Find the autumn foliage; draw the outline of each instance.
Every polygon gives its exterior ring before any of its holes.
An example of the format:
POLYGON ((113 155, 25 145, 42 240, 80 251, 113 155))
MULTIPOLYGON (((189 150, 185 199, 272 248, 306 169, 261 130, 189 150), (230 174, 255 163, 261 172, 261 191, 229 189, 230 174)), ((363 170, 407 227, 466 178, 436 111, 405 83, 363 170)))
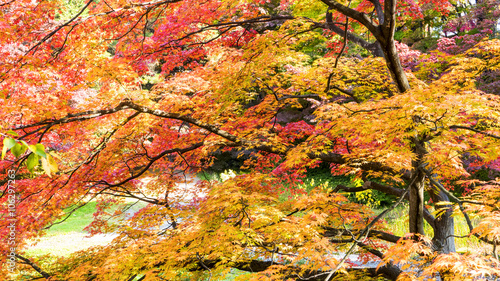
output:
POLYGON ((494 38, 500 2, 487 0, 468 5, 442 0, 425 1, 244 0, 86 1, 1 1, 0 10, 0 132, 4 144, 0 164, 0 255, 5 262, 0 274, 15 281, 27 276, 51 280, 222 280, 234 268, 248 272, 237 280, 341 280, 370 278, 459 280, 500 276, 496 247, 500 242, 500 163, 500 40, 494 38), (43 236, 48 228, 65 220, 70 211, 97 200, 95 219, 87 228, 89 234, 112 233, 117 235, 112 243, 61 257, 35 257, 24 254, 28 242, 43 236), (330 168, 332 176, 347 176, 356 184, 331 186, 319 184, 309 191, 301 188, 307 171, 322 165, 330 168), (211 170, 224 152, 241 162, 238 172, 222 181, 193 179, 195 175, 211 170), (351 201, 348 194, 373 190, 394 196, 394 203, 382 212, 351 201), (409 207, 407 236, 394 235, 384 219, 388 212, 406 202, 409 207), (478 239, 489 249, 487 254, 456 253, 455 239, 478 239), (359 254, 362 259, 379 261, 379 267, 363 270, 350 267, 346 254, 359 254), (465 217, 470 231, 466 237, 455 237, 454 223, 455 216, 465 217), (144 202, 144 207, 132 215, 123 215, 125 202, 144 202), (432 233, 424 233, 424 221, 432 227, 432 233))

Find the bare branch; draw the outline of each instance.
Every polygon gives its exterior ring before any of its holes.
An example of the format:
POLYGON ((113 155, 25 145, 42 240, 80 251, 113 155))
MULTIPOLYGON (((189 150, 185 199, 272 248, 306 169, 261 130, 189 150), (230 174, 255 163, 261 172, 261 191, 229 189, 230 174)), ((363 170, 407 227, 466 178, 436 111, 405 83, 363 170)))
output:
MULTIPOLYGON (((194 150, 202 146, 204 142, 199 142, 185 148, 178 148, 168 149, 162 152, 156 156, 151 158, 151 159, 148 164, 147 164, 137 173, 117 183, 112 184, 102 180, 97 183, 102 184, 103 184, 110 188, 112 187, 116 187, 121 186, 126 183, 141 176, 143 174, 158 160, 165 156, 165 155, 173 153, 183 153, 194 150)), ((141 198, 138 198, 134 197, 134 198, 139 199, 141 198)))
MULTIPOLYGON (((370 230, 368 237, 381 239, 382 240, 393 243, 396 243, 401 237, 396 235, 390 234, 390 233, 378 230, 370 230)), ((339 237, 348 235, 352 234, 356 235, 359 234, 359 231, 354 231, 343 229, 325 227, 323 228, 327 231, 322 234, 326 237, 339 237)), ((335 238, 331 238, 330 241, 334 243, 348 243, 354 241, 352 237, 348 239, 336 240, 335 238)))
POLYGON ((15 257, 20 260, 24 263, 30 266, 36 271, 44 277, 42 278, 48 279, 52 276, 51 275, 44 271, 37 265, 33 262, 27 258, 24 257, 18 254, 15 254, 15 257))
POLYGON ((500 136, 499 136, 482 131, 479 130, 472 127, 465 126, 461 125, 453 125, 448 127, 451 129, 460 129, 469 130, 483 135, 497 139, 500 139, 500 136))
POLYGON ((333 21, 331 12, 327 10, 326 19, 326 25, 322 26, 318 23, 317 25, 328 29, 332 31, 341 36, 344 36, 345 33, 348 39, 348 40, 362 47, 371 52, 373 56, 378 57, 385 57, 382 50, 380 44, 376 41, 372 43, 367 41, 360 37, 348 31, 347 33, 335 23, 333 21))
POLYGON ((346 6, 345 6, 334 0, 323 0, 321 1, 330 7, 330 8, 335 10, 357 21, 369 29, 372 34, 377 37, 380 37, 380 32, 378 29, 378 25, 372 23, 370 19, 367 14, 360 12, 346 6))
POLYGON ((321 97, 319 95, 315 94, 305 94, 303 95, 285 95, 279 98, 278 97, 278 101, 280 101, 286 99, 293 99, 306 98, 310 98, 318 100, 321 100, 321 97))
POLYGON ((379 24, 383 24, 384 22, 384 13, 381 4, 379 0, 367 0, 370 2, 374 5, 378 20, 379 20, 379 24))
POLYGON ((3 7, 8 5, 14 2, 15 2, 15 0, 11 0, 11 1, 3 3, 0 4, 0 7, 3 7))

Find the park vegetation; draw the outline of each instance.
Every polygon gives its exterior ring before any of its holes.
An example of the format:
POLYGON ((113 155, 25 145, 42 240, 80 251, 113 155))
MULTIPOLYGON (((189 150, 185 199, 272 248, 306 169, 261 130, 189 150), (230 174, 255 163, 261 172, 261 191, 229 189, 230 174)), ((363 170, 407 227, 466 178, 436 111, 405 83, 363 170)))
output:
POLYGON ((222 280, 237 270, 249 273, 239 275, 237 280, 335 280, 383 278, 394 280, 466 280, 500 277, 497 247, 500 242, 500 46, 497 27, 500 16, 500 0, 455 1, 451 0, 108 0, 0 0, 0 133, 4 144, 0 164, 0 254, 3 265, 0 275, 16 280, 222 280), (97 205, 93 220, 86 228, 90 234, 117 233, 113 242, 59 258, 29 255, 25 246, 90 202, 97 205), (408 205, 405 235, 395 235, 385 217, 401 205, 408 205), (378 268, 350 268, 347 257, 352 254, 380 262, 378 268), (456 239, 479 241, 486 251, 457 253, 456 239), (327 170, 332 180, 303 188, 312 170, 327 170), (385 196, 380 210, 360 199, 369 191, 385 196), (467 223, 467 235, 456 235, 455 222, 458 216, 467 223), (233 168, 217 181, 199 175, 233 168), (141 202, 141 209, 124 217, 131 201, 141 202))

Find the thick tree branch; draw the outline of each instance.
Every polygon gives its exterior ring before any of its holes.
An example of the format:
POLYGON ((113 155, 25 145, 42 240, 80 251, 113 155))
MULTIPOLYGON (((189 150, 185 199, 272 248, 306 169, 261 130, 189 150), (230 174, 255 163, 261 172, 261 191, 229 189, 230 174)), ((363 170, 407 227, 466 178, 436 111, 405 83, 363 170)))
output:
MULTIPOLYGON (((388 69, 393 80, 401 93, 405 92, 410 89, 410 87, 405 73, 403 69, 395 46, 394 37, 396 22, 396 0, 390 0, 384 1, 384 21, 379 25, 373 23, 367 14, 355 10, 345 6, 334 0, 322 0, 329 8, 337 11, 340 13, 357 21, 366 27, 374 36, 382 48, 388 69)), ((335 32, 340 34, 337 29, 335 32)), ((335 28, 333 24, 331 28, 335 28)))
POLYGON ((44 277, 42 278, 48 279, 52 276, 51 275, 44 271, 37 265, 33 262, 27 258, 24 257, 18 254, 15 254, 16 258, 20 260, 24 263, 30 266, 36 271, 44 277))
MULTIPOLYGON (((290 278, 298 280, 324 281, 329 272, 319 271, 307 271, 305 272, 298 267, 294 268, 286 264, 287 272, 284 272, 285 276, 284 279, 290 278)), ((246 261, 239 261, 228 264, 230 267, 249 272, 261 272, 266 270, 272 266, 284 266, 286 265, 271 261, 253 260, 246 261)), ((360 269, 362 268, 349 268, 345 270, 348 272, 356 272, 363 271, 367 272, 369 276, 374 277, 381 274, 393 280, 396 280, 390 272, 382 267, 380 269, 372 268, 360 269)), ((191 270, 198 271, 207 270, 207 268, 214 268, 219 261, 220 260, 204 260, 203 265, 198 262, 191 270)))
MULTIPOLYGON (((74 122, 84 121, 112 114, 124 110, 132 109, 137 112, 149 114, 163 118, 178 120, 200 127, 225 139, 234 143, 227 146, 235 146, 242 145, 259 150, 271 153, 280 154, 284 154, 284 150, 274 146, 248 140, 241 138, 222 129, 219 126, 205 123, 188 115, 184 115, 177 113, 172 113, 156 109, 152 109, 129 101, 123 101, 117 106, 110 109, 94 110, 71 114, 59 119, 49 119, 27 125, 20 126, 10 129, 17 130, 38 127, 52 126, 62 124, 74 122)), ((377 162, 368 162, 360 160, 349 163, 350 166, 366 170, 371 170, 395 175, 402 174, 390 167, 377 162)), ((334 153, 318 153, 310 152, 307 156, 313 159, 319 159, 326 162, 341 164, 346 164, 347 162, 343 155, 334 153)))
POLYGON ((284 95, 276 100, 281 101, 287 99, 296 99, 305 98, 309 98, 321 101, 321 97, 319 95, 315 94, 306 94, 302 95, 284 95))
MULTIPOLYGON (((347 38, 347 36, 349 24, 349 17, 346 17, 346 21, 344 25, 343 44, 341 50, 338 54, 335 61, 334 68, 337 68, 339 60, 345 50, 347 43, 348 36, 347 38)), ((350 6, 351 2, 351 0, 349 0, 348 8, 350 6)))
POLYGON ((383 32, 386 37, 385 39, 392 38, 394 34, 395 30, 396 12, 396 0, 385 0, 384 3, 384 20, 382 24, 381 22, 381 26, 383 30, 383 32))
MULTIPOLYGON (((340 238, 344 241, 337 240, 334 237, 351 236, 351 234, 357 235, 360 231, 354 231, 343 229, 324 227, 325 231, 322 236, 329 237, 333 237, 330 242, 339 243, 348 243, 353 241, 352 237, 346 239, 340 238)), ((368 237, 373 238, 377 238, 392 243, 396 243, 401 237, 383 231, 377 230, 370 230, 368 237)))
POLYGON ((384 22, 384 13, 381 4, 379 0, 367 0, 370 2, 374 5, 379 23, 380 24, 382 25, 384 22))
POLYGON ((377 162, 368 162, 361 159, 357 160, 349 160, 349 164, 344 155, 336 153, 319 153, 311 152, 307 154, 309 158, 314 159, 319 159, 325 162, 338 164, 340 165, 344 164, 348 164, 349 166, 359 168, 366 171, 374 171, 381 172, 393 175, 401 175, 401 172, 396 170, 381 163, 377 162))
MULTIPOLYGON (((18 130, 37 127, 49 127, 61 124, 90 120, 96 118, 116 113, 125 110, 135 110, 136 112, 149 114, 154 116, 182 121, 204 129, 225 139, 233 143, 227 146, 245 146, 270 153, 281 154, 285 153, 284 149, 275 146, 257 142, 250 141, 230 133, 220 128, 220 126, 205 123, 188 115, 168 112, 157 109, 153 109, 128 101, 123 101, 118 106, 109 109, 95 110, 71 114, 59 119, 47 119, 32 124, 15 127, 13 130, 18 130)), ((368 162, 361 160, 347 162, 343 155, 334 153, 319 153, 311 152, 306 155, 312 159, 319 159, 325 162, 340 164, 348 164, 353 167, 359 168, 366 171, 370 170, 399 176, 401 172, 377 162, 368 162)), ((175 149, 170 152, 165 150, 161 155, 152 158, 156 159, 170 153, 178 151, 182 153, 184 149, 175 149)), ((194 148, 190 147, 185 149, 192 150, 194 148)), ((123 183, 111 185, 118 186, 123 183)), ((142 169, 142 174, 146 171, 142 169)))
MULTIPOLYGON (((355 241, 350 248, 343 258, 339 263, 330 273, 325 280, 328 281, 332 276, 340 267, 347 257, 349 255, 352 253, 356 245, 362 241, 368 236, 370 231, 373 226, 389 212, 398 206, 403 200, 405 195, 409 192, 410 188, 408 187, 404 192, 404 194, 389 208, 385 210, 374 218, 364 229, 360 231, 356 238, 352 235, 353 240, 355 241)), ((385 266, 395 267, 390 262, 385 266)), ((398 275, 402 272, 399 271, 398 275)))
POLYGON ((465 126, 459 125, 453 125, 448 128, 453 129, 462 129, 472 131, 477 133, 482 134, 486 136, 491 137, 496 139, 500 139, 500 136, 492 134, 482 131, 479 130, 472 127, 465 126))
MULTIPOLYGON (((402 272, 400 268, 394 265, 390 264, 386 264, 384 265, 379 267, 376 272, 385 276, 392 280, 397 280, 397 279, 402 272)), ((384 254, 381 252, 373 248, 368 245, 361 242, 356 243, 363 249, 376 256, 382 259, 384 258, 384 254)))
POLYGON ((376 37, 380 37, 380 32, 378 28, 378 25, 372 23, 372 22, 367 14, 360 12, 357 11, 353 9, 343 5, 336 1, 332 0, 320 0, 332 9, 337 11, 359 22, 367 28, 376 37))
MULTIPOLYGON (((192 144, 191 146, 184 148, 176 148, 164 150, 164 151, 160 153, 156 156, 151 158, 151 160, 143 167, 139 171, 139 172, 117 183, 109 183, 103 180, 102 180, 97 183, 102 184, 103 184, 110 188, 115 187, 121 186, 126 183, 130 181, 139 177, 147 171, 155 162, 168 154, 177 153, 185 153, 196 149, 202 146, 203 146, 203 142, 199 142, 199 143, 192 144)), ((141 199, 137 197, 133 198, 139 199, 141 199)))
POLYGON ((330 75, 328 80, 327 87, 327 92, 332 88, 352 98, 355 102, 360 103, 361 101, 360 99, 356 97, 352 91, 346 90, 341 88, 334 85, 331 85, 330 83, 332 76, 333 75, 330 75))
POLYGON ((147 107, 136 104, 130 101, 123 101, 116 107, 109 109, 95 110, 82 112, 73 114, 69 114, 65 117, 58 119, 49 119, 27 125, 19 126, 11 129, 17 130, 42 126, 51 126, 68 123, 88 120, 116 113, 123 110, 132 109, 136 111, 136 112, 145 113, 160 117, 183 121, 207 130, 208 131, 218 135, 228 140, 235 142, 239 142, 237 137, 219 128, 219 126, 204 123, 188 115, 182 115, 182 114, 166 112, 161 110, 154 110, 147 107))
MULTIPOLYGON (((460 210, 464 216, 466 220, 469 230, 470 233, 472 233, 474 226, 473 228, 472 222, 463 205, 464 202, 463 202, 455 196, 449 191, 437 180, 436 180, 430 172, 424 169, 425 172, 430 182, 434 185, 439 188, 439 190, 446 194, 449 197, 450 201, 459 205, 460 210)), ((494 245, 498 243, 498 242, 491 240, 490 240, 485 237, 482 237, 477 233, 472 234, 482 241, 489 244, 494 245)))
POLYGON ((347 33, 334 23, 332 17, 332 13, 329 11, 327 11, 326 18, 326 27, 330 30, 343 37, 347 34, 347 39, 352 42, 371 52, 373 56, 378 57, 385 57, 380 44, 376 41, 372 43, 365 40, 353 33, 347 31, 347 33))
POLYGON ((176 39, 176 41, 181 41, 190 37, 197 34, 207 31, 213 30, 217 28, 226 27, 232 28, 242 26, 247 26, 253 24, 269 22, 276 21, 283 21, 295 19, 297 18, 293 16, 283 15, 276 15, 274 16, 262 16, 245 20, 239 21, 233 21, 225 22, 214 24, 208 24, 195 31, 188 33, 184 36, 180 38, 176 39))

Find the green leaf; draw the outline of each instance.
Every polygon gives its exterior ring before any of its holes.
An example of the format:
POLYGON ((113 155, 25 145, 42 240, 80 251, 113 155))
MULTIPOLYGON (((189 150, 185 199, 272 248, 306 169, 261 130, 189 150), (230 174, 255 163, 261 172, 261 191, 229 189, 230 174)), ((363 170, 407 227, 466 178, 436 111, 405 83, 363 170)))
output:
POLYGON ((15 146, 17 142, 14 139, 10 138, 4 138, 3 143, 2 153, 1 158, 3 160, 8 149, 10 149, 15 146))
POLYGON ((27 147, 18 143, 16 143, 16 145, 10 149, 12 153, 16 158, 22 155, 27 149, 27 147))
POLYGON ((42 157, 47 158, 47 154, 45 152, 45 147, 43 146, 44 145, 39 143, 35 145, 36 150, 35 153, 42 157))
POLYGON ((4 146, 8 148, 6 149, 10 149, 15 146, 17 142, 14 139, 10 138, 5 138, 3 141, 4 146))
POLYGON ((35 145, 28 145, 29 150, 34 153, 36 152, 36 148, 35 145))
POLYGON ((27 167, 30 172, 33 172, 34 166, 35 168, 38 164, 39 156, 34 153, 31 153, 28 158, 27 161, 27 167))
POLYGON ((6 134, 10 134, 15 136, 19 136, 19 134, 17 132, 10 130, 6 132, 8 133, 6 134))
POLYGON ((45 158, 47 157, 46 152, 45 154, 45 149, 43 145, 44 144, 38 144, 34 145, 29 145, 28 147, 30 151, 36 154, 45 158))

